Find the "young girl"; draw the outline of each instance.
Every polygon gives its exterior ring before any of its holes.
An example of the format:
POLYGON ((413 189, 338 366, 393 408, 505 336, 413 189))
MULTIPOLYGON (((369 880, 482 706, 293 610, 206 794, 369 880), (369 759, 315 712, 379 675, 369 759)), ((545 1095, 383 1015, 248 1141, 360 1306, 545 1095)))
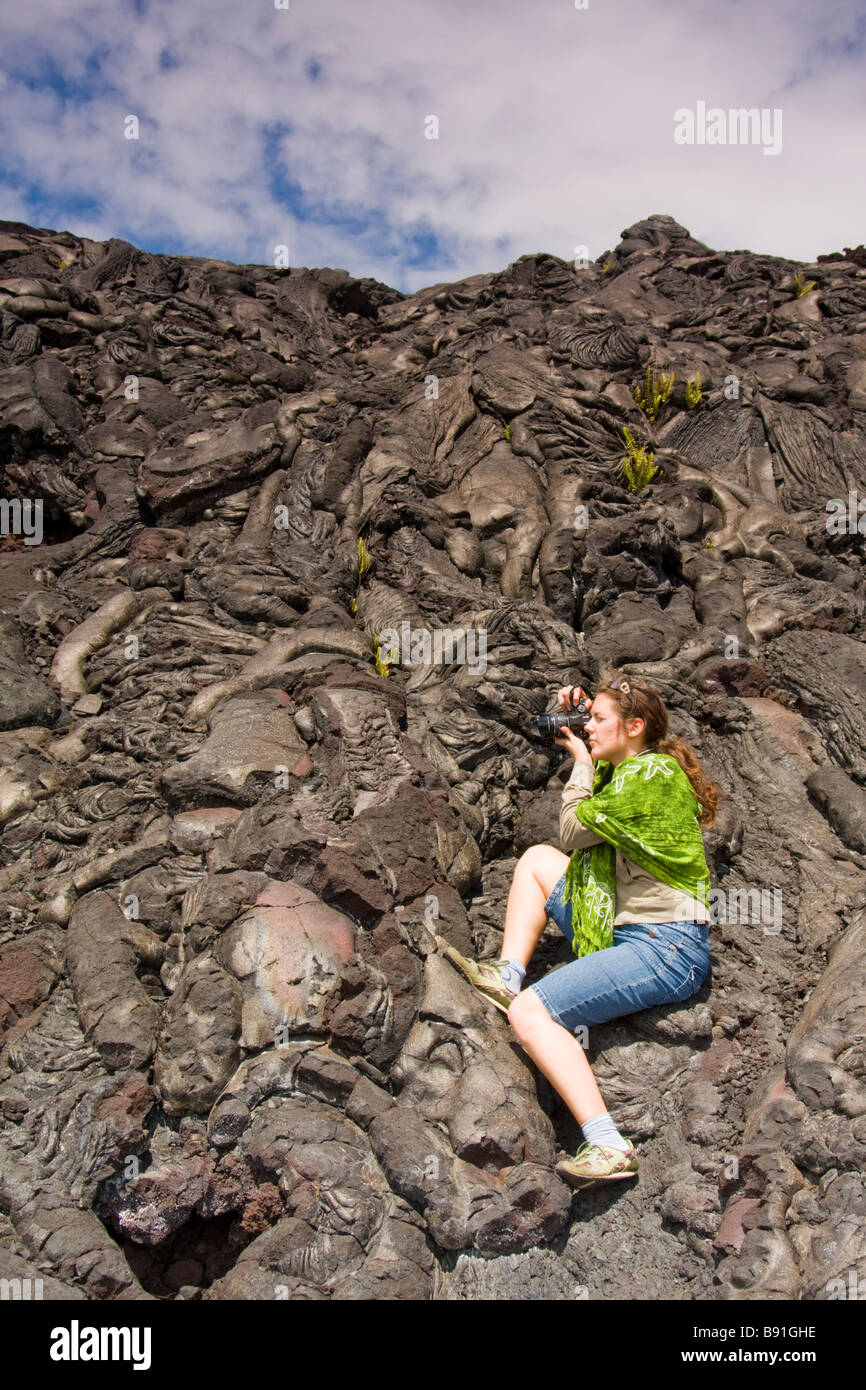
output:
MULTIPOLYGON (((466 959, 449 946, 444 953, 508 1017, 519 1043, 562 1097, 580 1125, 585 1142, 555 1170, 575 1187, 636 1176, 638 1165, 633 1144, 620 1134, 608 1113, 575 1030, 664 1003, 685 1001, 697 991, 709 970, 709 877, 699 822, 714 823, 719 793, 686 743, 668 734, 667 710, 657 691, 642 682, 617 678, 599 686, 585 727, 590 749, 568 728, 556 737, 574 755, 574 768, 561 796, 560 837, 565 854, 548 845, 533 845, 518 861, 508 899, 501 960, 481 963, 466 959), (576 958, 521 993, 523 977, 550 915, 571 943, 576 958)), ((570 709, 575 686, 559 691, 559 706, 570 709)))

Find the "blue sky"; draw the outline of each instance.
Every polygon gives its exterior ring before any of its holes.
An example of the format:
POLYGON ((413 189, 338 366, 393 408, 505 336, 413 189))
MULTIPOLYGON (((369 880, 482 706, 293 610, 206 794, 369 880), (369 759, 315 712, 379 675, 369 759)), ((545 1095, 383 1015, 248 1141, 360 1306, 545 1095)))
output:
POLYGON ((41 0, 37 6, 7 1, 0 13, 0 216, 100 240, 116 235, 147 249, 269 264, 284 245, 291 265, 342 266, 357 276, 373 276, 404 291, 502 268, 522 254, 546 250, 569 260, 584 245, 593 259, 616 243, 623 228, 654 211, 671 214, 711 247, 767 252, 802 260, 866 240, 866 63, 866 4, 861 0, 588 0, 581 9, 571 0, 286 0, 41 0), (677 144, 674 112, 699 105, 724 111, 744 107, 779 111, 780 152, 766 155, 760 144, 677 144), (138 139, 125 138, 129 115, 138 120, 138 139), (438 120, 438 139, 426 139, 431 116, 438 120))

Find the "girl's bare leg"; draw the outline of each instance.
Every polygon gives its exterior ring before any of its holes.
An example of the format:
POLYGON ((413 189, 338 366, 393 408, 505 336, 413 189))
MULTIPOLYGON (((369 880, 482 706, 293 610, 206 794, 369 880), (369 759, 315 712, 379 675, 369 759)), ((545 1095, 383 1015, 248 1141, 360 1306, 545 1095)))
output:
POLYGON ((547 919, 544 905, 552 890, 567 867, 569 856, 551 846, 537 845, 527 850, 520 858, 515 869, 507 903, 501 957, 518 961, 526 968, 545 927, 547 919))
POLYGON ((607 1109, 583 1048, 569 1031, 553 1020, 539 997, 530 989, 517 994, 509 1009, 508 1017, 520 1045, 561 1096, 578 1123, 591 1119, 607 1109))
MULTIPOLYGON (((518 1042, 561 1096, 579 1124, 600 1114, 606 1107, 583 1049, 571 1033, 553 1020, 538 995, 524 989, 509 1007, 508 1017, 518 1042)), ((527 966, 546 925, 545 902, 568 865, 569 856, 551 846, 536 845, 522 855, 516 867, 507 903, 502 955, 527 966)))

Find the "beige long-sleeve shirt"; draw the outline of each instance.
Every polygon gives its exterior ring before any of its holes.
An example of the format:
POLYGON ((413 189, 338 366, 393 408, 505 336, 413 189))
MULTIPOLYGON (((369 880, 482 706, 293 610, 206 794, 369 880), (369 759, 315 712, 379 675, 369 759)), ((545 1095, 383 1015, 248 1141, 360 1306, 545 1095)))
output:
MULTIPOLYGON (((678 920, 710 921, 710 911, 699 900, 662 882, 616 850, 616 901, 615 926, 638 922, 663 922, 678 920)), ((603 838, 582 825, 574 811, 580 801, 591 796, 595 768, 593 764, 575 759, 574 766, 562 793, 560 816, 560 832, 561 848, 567 853, 604 842, 603 838)))

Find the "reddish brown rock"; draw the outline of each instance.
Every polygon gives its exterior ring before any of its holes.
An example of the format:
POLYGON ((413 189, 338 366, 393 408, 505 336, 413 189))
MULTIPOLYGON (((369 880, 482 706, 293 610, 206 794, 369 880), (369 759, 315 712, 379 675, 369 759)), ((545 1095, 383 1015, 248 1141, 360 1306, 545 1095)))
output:
POLYGON ((55 972, 39 957, 25 946, 18 947, 12 946, 0 953, 0 1031, 4 1031, 20 1019, 24 1018, 48 997, 57 977, 55 972))

